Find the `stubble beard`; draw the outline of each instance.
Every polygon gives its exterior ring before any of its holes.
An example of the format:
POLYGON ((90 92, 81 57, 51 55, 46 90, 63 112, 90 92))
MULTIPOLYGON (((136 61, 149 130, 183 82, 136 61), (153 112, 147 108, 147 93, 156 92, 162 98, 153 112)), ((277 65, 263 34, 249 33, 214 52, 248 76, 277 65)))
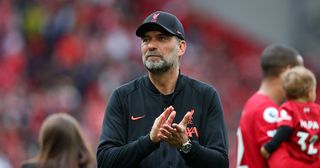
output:
POLYGON ((153 61, 147 60, 144 61, 144 65, 149 72, 155 74, 160 74, 166 72, 172 67, 173 67, 173 62, 169 62, 165 60, 162 57, 161 60, 157 61, 153 61))

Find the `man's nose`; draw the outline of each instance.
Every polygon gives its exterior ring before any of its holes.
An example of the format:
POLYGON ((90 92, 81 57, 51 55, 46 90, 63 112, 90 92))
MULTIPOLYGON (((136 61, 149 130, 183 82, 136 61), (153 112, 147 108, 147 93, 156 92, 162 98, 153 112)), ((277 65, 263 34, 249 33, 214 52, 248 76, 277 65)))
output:
POLYGON ((147 46, 148 46, 149 51, 150 50, 153 50, 157 48, 158 46, 158 42, 155 40, 150 40, 150 41, 147 46))

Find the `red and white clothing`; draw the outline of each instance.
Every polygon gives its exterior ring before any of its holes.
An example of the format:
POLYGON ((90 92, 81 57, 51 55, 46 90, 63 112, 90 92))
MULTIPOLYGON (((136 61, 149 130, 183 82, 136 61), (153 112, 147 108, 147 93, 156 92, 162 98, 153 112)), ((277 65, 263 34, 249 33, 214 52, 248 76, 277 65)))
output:
POLYGON ((287 164, 289 164, 290 168, 301 167, 309 167, 313 164, 313 167, 320 167, 319 153, 320 147, 319 139, 320 133, 320 105, 312 102, 306 103, 302 103, 293 101, 289 101, 280 106, 280 114, 278 123, 278 127, 283 126, 287 126, 292 128, 293 130, 289 138, 281 144, 279 148, 272 154, 268 161, 270 167, 283 167, 287 164))
POLYGON ((278 113, 278 109, 279 107, 272 99, 265 95, 258 93, 253 94, 246 103, 244 107, 240 121, 240 125, 238 129, 237 136, 237 144, 238 148, 237 155, 237 168, 262 168, 267 167, 267 162, 260 153, 260 149, 263 144, 270 140, 275 133, 277 127, 278 113))

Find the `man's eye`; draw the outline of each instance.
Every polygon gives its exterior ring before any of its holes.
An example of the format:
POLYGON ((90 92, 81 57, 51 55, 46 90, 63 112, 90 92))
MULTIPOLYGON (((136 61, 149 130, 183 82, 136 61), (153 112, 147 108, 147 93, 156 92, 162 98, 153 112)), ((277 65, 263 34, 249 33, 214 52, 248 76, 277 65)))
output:
POLYGON ((142 38, 142 42, 148 42, 148 38, 142 38))
POLYGON ((161 36, 158 38, 162 41, 166 40, 168 38, 165 36, 161 36))

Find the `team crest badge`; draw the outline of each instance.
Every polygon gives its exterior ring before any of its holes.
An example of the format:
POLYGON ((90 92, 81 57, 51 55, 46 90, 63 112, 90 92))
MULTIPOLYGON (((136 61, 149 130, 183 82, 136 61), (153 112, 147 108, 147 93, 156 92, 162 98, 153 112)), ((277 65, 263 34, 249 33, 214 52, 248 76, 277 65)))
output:
POLYGON ((159 13, 155 13, 152 17, 151 23, 152 22, 157 22, 158 18, 158 16, 161 14, 159 13))

